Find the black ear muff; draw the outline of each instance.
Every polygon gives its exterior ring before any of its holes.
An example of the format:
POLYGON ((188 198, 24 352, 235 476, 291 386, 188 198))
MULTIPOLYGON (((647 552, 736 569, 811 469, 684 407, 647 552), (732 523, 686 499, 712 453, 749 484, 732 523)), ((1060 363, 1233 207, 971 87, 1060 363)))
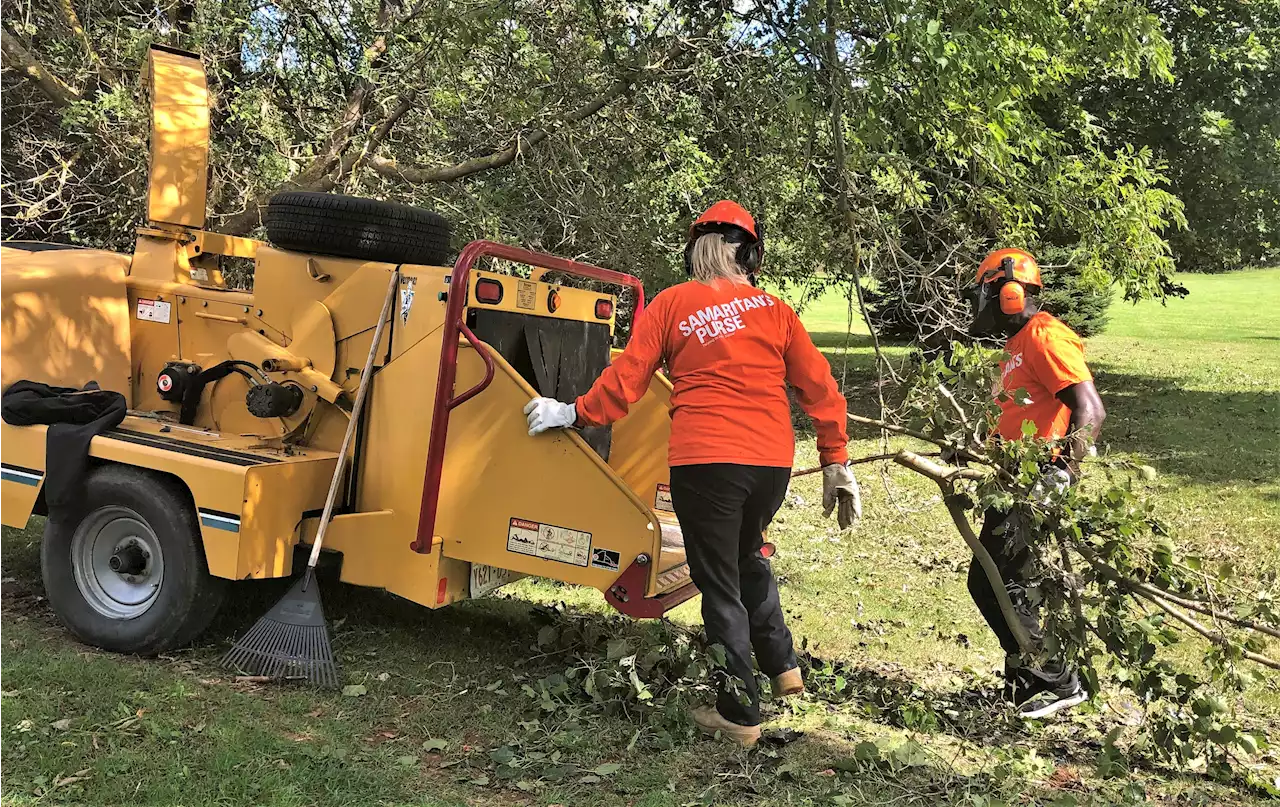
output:
POLYGON ((752 241, 738 245, 735 255, 737 261, 746 269, 749 274, 754 274, 759 271, 763 256, 763 251, 760 242, 756 241, 752 241))
POLYGON ((754 275, 759 271, 763 262, 764 252, 764 222, 756 222, 757 236, 752 240, 746 241, 738 246, 736 253, 737 260, 746 269, 748 273, 754 275))
POLYGON ((688 241, 684 250, 684 268, 688 277, 692 277, 693 273, 693 252, 696 236, 688 241))

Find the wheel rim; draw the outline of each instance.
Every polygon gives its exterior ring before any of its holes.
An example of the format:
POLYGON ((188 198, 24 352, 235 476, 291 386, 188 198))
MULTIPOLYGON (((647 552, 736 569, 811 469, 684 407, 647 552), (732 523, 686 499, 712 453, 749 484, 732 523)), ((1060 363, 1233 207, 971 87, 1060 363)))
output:
POLYGON ((163 581, 164 561, 160 544, 154 532, 140 515, 124 506, 107 506, 95 510, 83 519, 73 535, 71 546, 72 567, 77 586, 87 602, 98 613, 113 619, 130 619, 145 613, 156 601, 163 581))

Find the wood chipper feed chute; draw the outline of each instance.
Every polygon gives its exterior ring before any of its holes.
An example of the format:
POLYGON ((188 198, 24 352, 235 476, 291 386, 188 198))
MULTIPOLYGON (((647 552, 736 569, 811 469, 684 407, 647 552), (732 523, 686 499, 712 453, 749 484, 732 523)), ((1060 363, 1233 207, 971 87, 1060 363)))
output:
MULTIPOLYGON (((624 284, 636 289, 636 312, 643 310, 643 290, 635 278, 588 265, 486 242, 475 242, 464 251, 451 277, 433 419, 417 551, 425 551, 439 537, 446 557, 597 587, 622 611, 632 614, 642 600, 660 611, 696 593, 688 579, 681 542, 664 555, 662 521, 647 501, 597 451, 572 430, 530 439, 520 410, 538 392, 504 356, 479 340, 467 325, 464 307, 472 262, 484 255, 607 282, 624 284), (438 441, 444 445, 440 455, 433 450, 438 441)), ((645 435, 648 453, 665 453, 666 430, 647 421, 667 418, 664 400, 640 406, 631 425, 617 424, 626 435, 619 458, 647 496, 656 495, 666 480, 665 471, 635 460, 644 451, 636 436, 645 435)))

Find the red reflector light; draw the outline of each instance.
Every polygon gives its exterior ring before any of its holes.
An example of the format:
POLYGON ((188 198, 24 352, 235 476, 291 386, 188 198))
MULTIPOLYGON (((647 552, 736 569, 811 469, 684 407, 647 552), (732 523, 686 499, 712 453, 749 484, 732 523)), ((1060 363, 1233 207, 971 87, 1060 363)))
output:
POLYGON ((609 319, 613 314, 613 301, 609 299, 598 299, 595 304, 595 316, 599 319, 609 319))
POLYGON ((477 301, 488 304, 495 304, 501 301, 503 296, 503 286, 499 281, 482 277, 476 284, 475 292, 477 301))
POLYGON ((553 313, 560 307, 561 299, 557 291, 554 290, 549 293, 548 298, 547 305, 549 313, 553 313))

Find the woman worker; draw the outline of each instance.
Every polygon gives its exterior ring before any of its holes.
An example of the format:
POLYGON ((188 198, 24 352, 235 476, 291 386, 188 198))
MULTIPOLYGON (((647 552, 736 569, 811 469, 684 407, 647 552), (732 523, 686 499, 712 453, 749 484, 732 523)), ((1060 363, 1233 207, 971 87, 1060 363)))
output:
POLYGON ((684 264, 691 280, 660 292, 635 321, 629 346, 573 404, 539 396, 525 406, 531 436, 556 427, 604 426, 620 419, 646 392, 653 374, 664 364, 672 384, 669 458, 672 503, 683 533, 691 577, 702 593, 702 614, 709 643, 725 648, 727 676, 722 676, 716 706, 695 708, 693 717, 699 728, 750 746, 760 737, 760 699, 752 664, 753 648, 761 670, 773 678, 774 695, 791 695, 804 690, 790 632, 786 627, 769 561, 762 556, 763 532, 784 500, 794 456, 794 437, 786 385, 795 387, 800 404, 815 422, 823 471, 825 514, 829 516, 839 503, 841 527, 853 522, 859 492, 847 462, 846 405, 825 358, 818 352, 794 311, 779 299, 753 286, 764 254, 763 233, 746 210, 732 201, 720 201, 707 210, 690 229, 684 264))

